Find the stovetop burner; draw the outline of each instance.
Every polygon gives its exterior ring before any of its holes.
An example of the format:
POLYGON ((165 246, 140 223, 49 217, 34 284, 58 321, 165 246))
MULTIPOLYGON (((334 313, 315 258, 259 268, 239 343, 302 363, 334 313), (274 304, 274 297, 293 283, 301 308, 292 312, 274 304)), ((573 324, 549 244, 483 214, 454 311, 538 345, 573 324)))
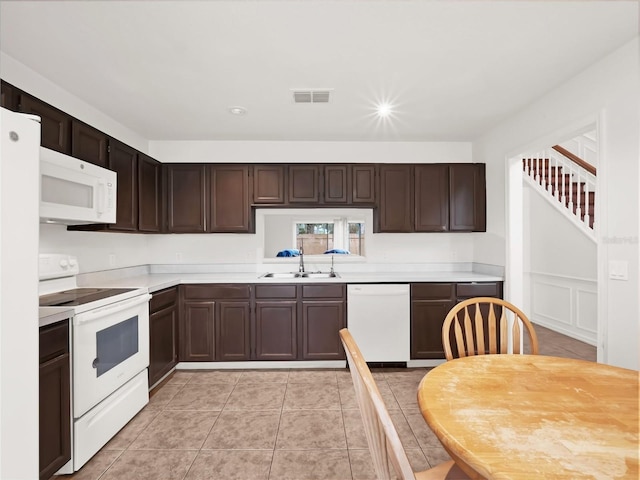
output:
POLYGON ((129 292, 136 289, 124 288, 77 288, 75 289, 58 292, 41 296, 39 303, 41 307, 48 306, 76 306, 85 304, 123 293, 129 292))

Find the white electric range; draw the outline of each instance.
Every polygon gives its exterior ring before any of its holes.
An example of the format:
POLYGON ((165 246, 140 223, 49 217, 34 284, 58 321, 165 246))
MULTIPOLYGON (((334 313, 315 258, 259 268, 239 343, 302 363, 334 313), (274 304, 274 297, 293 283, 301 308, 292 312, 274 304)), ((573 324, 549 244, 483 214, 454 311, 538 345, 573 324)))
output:
POLYGON ((79 272, 78 261, 74 256, 55 254, 41 254, 39 259, 40 267, 40 307, 57 308, 72 311, 70 330, 72 409, 72 460, 57 473, 72 473, 78 470, 148 403, 148 386, 147 369, 149 362, 149 300, 151 296, 145 288, 134 289, 78 287, 76 277, 79 272))

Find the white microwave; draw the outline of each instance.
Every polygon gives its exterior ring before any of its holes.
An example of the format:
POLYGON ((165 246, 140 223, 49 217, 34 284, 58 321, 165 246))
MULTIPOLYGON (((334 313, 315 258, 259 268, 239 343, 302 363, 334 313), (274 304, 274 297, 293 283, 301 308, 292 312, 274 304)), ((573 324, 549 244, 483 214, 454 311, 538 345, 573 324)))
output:
POLYGON ((40 147, 40 223, 57 223, 71 225, 94 223, 116 223, 116 199, 117 173, 107 169, 49 149, 40 147))

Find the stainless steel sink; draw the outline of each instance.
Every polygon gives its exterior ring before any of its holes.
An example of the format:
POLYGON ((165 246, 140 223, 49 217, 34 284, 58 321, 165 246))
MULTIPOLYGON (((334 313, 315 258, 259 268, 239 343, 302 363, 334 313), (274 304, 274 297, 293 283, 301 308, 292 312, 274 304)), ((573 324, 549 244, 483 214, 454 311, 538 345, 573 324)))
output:
POLYGON ((338 274, 334 272, 305 272, 300 274, 302 278, 339 278, 338 274))
POLYGON ((341 278, 338 274, 334 272, 270 272, 262 275, 260 278, 277 278, 284 279, 307 278, 341 278))
POLYGON ((281 273, 274 272, 270 272, 261 276, 261 278, 298 278, 302 276, 302 273, 294 272, 279 272, 281 273))

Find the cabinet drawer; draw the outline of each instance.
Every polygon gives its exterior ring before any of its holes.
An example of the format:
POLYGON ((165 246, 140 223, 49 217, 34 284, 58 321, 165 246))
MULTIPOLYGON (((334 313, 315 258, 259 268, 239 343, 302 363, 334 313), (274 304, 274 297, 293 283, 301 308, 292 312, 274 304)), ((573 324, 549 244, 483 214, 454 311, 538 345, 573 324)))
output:
POLYGON ((437 300, 442 299, 452 299, 455 295, 455 284, 451 283, 418 283, 414 284, 411 284, 411 296, 412 300, 419 299, 433 299, 437 300))
POLYGON ((244 299, 250 297, 250 285, 242 284, 205 284, 201 285, 183 285, 183 296, 185 299, 202 300, 229 299, 240 298, 244 299))
POLYGON ((324 285, 302 285, 302 298, 334 298, 343 299, 345 296, 345 284, 326 284, 324 285))
POLYGON ((457 283, 457 298, 477 297, 481 296, 494 297, 500 297, 500 292, 499 283, 495 282, 479 283, 475 283, 457 283))
POLYGON ((168 306, 175 305, 177 297, 177 287, 172 287, 167 289, 166 289, 153 293, 150 302, 150 313, 156 312, 168 306))
POLYGON ((265 299, 280 298, 293 299, 297 298, 297 285, 255 285, 255 295, 256 299, 265 299))
POLYGON ((69 352, 69 324, 68 319, 39 329, 39 360, 41 364, 55 357, 69 352))

